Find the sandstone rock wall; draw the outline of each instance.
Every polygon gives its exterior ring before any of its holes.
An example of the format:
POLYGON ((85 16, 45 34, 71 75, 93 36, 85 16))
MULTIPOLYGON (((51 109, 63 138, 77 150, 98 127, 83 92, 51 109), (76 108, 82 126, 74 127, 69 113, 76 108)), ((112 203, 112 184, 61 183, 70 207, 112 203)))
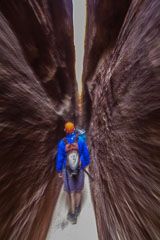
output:
POLYGON ((117 1, 119 0, 99 1, 87 0, 87 16, 86 33, 85 48, 85 52, 83 68, 83 118, 86 119, 85 124, 87 124, 91 116, 92 108, 90 90, 94 84, 92 81, 93 76, 98 63, 105 53, 109 57, 115 45, 119 32, 124 20, 125 15, 128 9, 131 0, 127 0, 117 1))
MULTIPOLYGON (((95 206, 99 236, 100 240, 104 240, 108 239, 113 240, 156 240, 160 239, 160 214, 159 210, 160 196, 160 123, 160 47, 159 43, 160 35, 160 13, 159 15, 160 3, 158 0, 133 0, 129 6, 127 0, 122 7, 127 6, 121 17, 121 25, 116 15, 114 15, 111 23, 116 24, 117 28, 112 25, 108 25, 107 1, 88 1, 88 31, 86 41, 86 52, 84 64, 85 68, 84 73, 84 90, 88 100, 84 99, 85 103, 84 109, 85 113, 84 120, 89 127, 91 155, 92 157, 92 165, 91 169, 95 177, 95 182, 91 184, 95 206), (96 48, 95 39, 102 35, 105 41, 100 54, 96 48), (117 29, 115 33, 111 36, 112 29, 117 29), (96 22, 93 12, 97 16, 98 22, 96 22), (92 110, 88 116, 87 113, 88 108, 92 110), (98 12, 98 7, 104 10, 98 12), (124 13, 128 9, 126 18, 124 13), (94 56, 90 57, 94 50, 94 56)), ((112 6, 110 5, 109 13, 114 12, 117 1, 112 1, 112 6)))
POLYGON ((56 152, 57 141, 63 136, 63 124, 65 119, 70 118, 75 118, 73 109, 76 103, 76 89, 74 69, 74 56, 72 18, 72 5, 71 1, 13 1, 9 0, 7 1, 0 1, 0 104, 0 144, 1 148, 0 155, 0 222, 0 239, 6 240, 27 239, 45 239, 46 232, 59 189, 61 183, 57 179, 54 168, 54 159, 56 152))

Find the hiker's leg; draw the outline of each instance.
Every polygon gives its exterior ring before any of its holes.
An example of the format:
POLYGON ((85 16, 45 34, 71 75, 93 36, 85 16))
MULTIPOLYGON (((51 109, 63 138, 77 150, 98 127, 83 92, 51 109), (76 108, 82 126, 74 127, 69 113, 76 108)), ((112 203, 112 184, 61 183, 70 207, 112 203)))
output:
POLYGON ((71 197, 70 193, 67 193, 67 205, 69 209, 69 212, 71 212, 71 197))
POLYGON ((77 222, 77 215, 75 213, 75 194, 76 193, 72 192, 68 195, 70 195, 70 210, 67 215, 67 220, 69 220, 72 224, 76 224, 77 222))
POLYGON ((78 207, 81 205, 82 191, 81 192, 77 192, 75 195, 75 197, 76 201, 75 206, 78 207))
POLYGON ((71 213, 75 213, 75 202, 76 204, 75 197, 75 193, 73 192, 71 193, 70 194, 71 199, 70 197, 71 201, 70 200, 71 206, 70 204, 71 207, 71 213))
POLYGON ((75 195, 76 201, 76 207, 79 207, 81 203, 82 193, 84 186, 84 173, 82 169, 81 169, 78 176, 77 180, 76 189, 76 197, 75 195))
POLYGON ((73 213, 75 206, 75 202, 73 188, 73 183, 69 173, 68 173, 66 169, 64 171, 64 190, 66 191, 69 204, 69 213, 73 213))

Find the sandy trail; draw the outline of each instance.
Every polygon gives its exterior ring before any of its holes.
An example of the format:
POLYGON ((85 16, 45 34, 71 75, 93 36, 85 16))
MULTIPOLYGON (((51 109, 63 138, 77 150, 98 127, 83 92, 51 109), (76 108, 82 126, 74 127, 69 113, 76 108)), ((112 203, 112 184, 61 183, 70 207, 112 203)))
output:
POLYGON ((85 186, 83 194, 83 199, 82 210, 78 218, 77 223, 76 225, 72 225, 68 220, 67 222, 66 216, 68 211, 66 194, 63 190, 63 186, 62 188, 59 197, 52 219, 51 223, 46 240, 88 240, 86 239, 98 240, 98 237, 96 224, 95 215, 92 202, 91 200, 91 196, 88 177, 86 175, 85 177, 85 186))

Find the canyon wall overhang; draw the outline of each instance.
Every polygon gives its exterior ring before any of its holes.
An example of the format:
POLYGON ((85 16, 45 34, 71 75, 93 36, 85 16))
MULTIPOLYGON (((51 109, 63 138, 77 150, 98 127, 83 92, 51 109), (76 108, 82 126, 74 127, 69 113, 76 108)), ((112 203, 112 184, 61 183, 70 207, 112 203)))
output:
POLYGON ((128 1, 121 4, 122 1, 88 1, 88 28, 86 40, 86 52, 84 62, 84 75, 83 79, 84 97, 84 121, 89 127, 89 140, 91 152, 92 165, 91 169, 94 173, 95 181, 91 184, 96 214, 99 237, 100 240, 104 240, 108 239, 113 240, 158 240, 160 237, 160 215, 159 211, 160 195, 160 121, 160 47, 159 43, 160 35, 160 13, 159 15, 160 4, 159 0, 140 0, 132 1, 129 7, 128 1), (120 8, 117 11, 122 14, 121 7, 126 8, 121 16, 121 25, 117 15, 112 15, 113 19, 108 26, 108 19, 110 14, 115 12, 118 2, 120 8), (98 41, 104 41, 100 49, 95 43, 96 37, 98 41), (89 115, 86 109, 91 109, 89 115), (107 11, 110 4, 111 9, 107 11), (114 28, 115 23, 118 28, 114 28), (115 29, 115 34, 111 34, 115 29))
POLYGON ((100 1, 87 0, 87 17, 86 30, 85 47, 85 51, 83 69, 83 75, 82 79, 83 83, 83 92, 82 96, 83 102, 83 114, 84 124, 88 129, 89 121, 91 114, 92 110, 91 99, 91 95, 90 93, 94 87, 94 84, 92 80, 98 63, 106 52, 108 59, 114 47, 117 40, 118 35, 122 26, 125 16, 130 4, 131 0, 124 0, 120 1, 116 0, 100 1))
POLYGON ((45 239, 47 229, 54 205, 56 201, 60 185, 55 173, 54 164, 57 142, 63 135, 63 123, 67 118, 75 119, 75 112, 76 96, 77 86, 75 82, 74 61, 73 27, 72 16, 72 2, 69 0, 65 1, 61 0, 35 1, 9 1, 0 1, 0 108, 0 130, 1 134, 0 143, 1 148, 0 155, 0 162, 1 166, 0 171, 0 212, 1 216, 0 221, 0 239, 35 239, 45 239))

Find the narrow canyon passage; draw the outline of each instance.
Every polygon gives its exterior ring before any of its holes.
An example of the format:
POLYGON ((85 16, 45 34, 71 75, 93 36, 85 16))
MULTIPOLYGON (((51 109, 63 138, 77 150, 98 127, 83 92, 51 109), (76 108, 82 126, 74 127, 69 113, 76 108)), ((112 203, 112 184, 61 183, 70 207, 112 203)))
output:
MULTIPOLYGON (((69 240, 72 240, 73 233, 79 238, 80 225, 85 235, 86 220, 91 216, 92 222, 88 221, 88 229, 92 227, 90 239, 109 240, 160 240, 160 214, 159 210, 160 198, 160 65, 160 12, 160 0, 87 0, 86 23, 84 54, 81 91, 81 124, 87 131, 87 136, 92 162, 89 169, 95 180, 90 186, 87 179, 84 197, 84 209, 80 216, 78 224, 74 227, 65 221, 66 209, 62 187, 55 170, 55 160, 57 149, 57 143, 64 135, 64 122, 70 119, 79 125, 78 90, 75 68, 76 59, 74 41, 73 4, 72 0, 36 0, 18 1, 9 0, 0 2, 0 144, 1 148, 0 155, 0 240, 39 240, 62 239, 68 228, 69 240)), ((81 81, 80 76, 77 80, 81 81)))
MULTIPOLYGON (((46 240, 68 240, 75 239, 77 240, 86 239, 98 240, 98 236, 95 216, 93 204, 91 197, 90 186, 88 178, 86 174, 85 179, 85 187, 83 191, 83 201, 81 213, 79 217, 78 216, 78 221, 76 225, 72 225, 67 219, 67 215, 69 207, 69 203, 67 202, 67 198, 66 193, 64 193, 63 187, 62 187, 55 209, 53 213, 52 219, 47 236, 46 240)), ((78 85, 78 92, 80 97, 82 90, 82 80, 84 49, 85 34, 86 20, 86 0, 79 1, 75 0, 73 3, 73 16, 74 34, 75 56, 75 69, 76 77, 78 85)), ((78 114, 79 118, 82 118, 80 111, 81 104, 82 99, 79 98, 79 105, 78 114)), ((79 124, 80 123, 80 119, 78 119, 79 124)))

